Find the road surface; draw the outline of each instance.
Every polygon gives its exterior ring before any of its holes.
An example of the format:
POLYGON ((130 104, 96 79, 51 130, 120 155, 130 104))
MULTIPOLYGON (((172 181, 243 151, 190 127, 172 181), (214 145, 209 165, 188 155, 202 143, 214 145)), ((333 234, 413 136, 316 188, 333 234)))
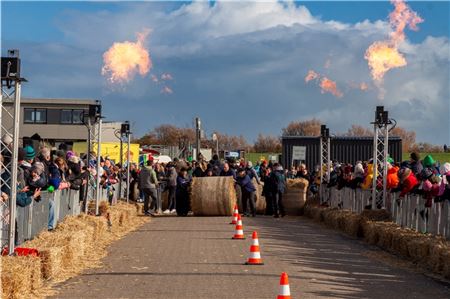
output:
POLYGON ((282 271, 288 272, 292 298, 406 298, 450 298, 449 286, 408 268, 396 258, 362 242, 343 235, 303 217, 288 217, 281 219, 260 216, 256 218, 243 218, 244 230, 247 240, 231 240, 234 230, 227 217, 158 217, 112 245, 101 269, 92 269, 57 286, 58 293, 54 298, 244 298, 277 298, 279 277, 282 271), (264 266, 243 266, 247 258, 253 229, 258 231, 264 266))

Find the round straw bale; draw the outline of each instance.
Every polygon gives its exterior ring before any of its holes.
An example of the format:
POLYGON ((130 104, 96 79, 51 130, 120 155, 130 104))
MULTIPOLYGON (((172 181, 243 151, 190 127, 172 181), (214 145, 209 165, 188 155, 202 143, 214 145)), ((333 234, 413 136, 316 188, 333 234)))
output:
POLYGON ((252 178, 254 179, 252 181, 256 189, 256 210, 257 214, 264 214, 266 209, 266 202, 265 197, 262 195, 263 185, 265 183, 261 182, 261 185, 257 183, 256 178, 252 178))
POLYGON ((285 194, 283 196, 283 203, 285 210, 288 215, 299 215, 303 214, 303 208, 306 202, 307 194, 308 187, 309 183, 306 179, 301 178, 297 179, 287 179, 287 186, 285 194))
POLYGON ((236 193, 234 185, 234 181, 232 177, 202 177, 198 178, 194 178, 192 183, 191 206, 194 215, 201 216, 232 216, 234 206, 236 202, 236 193))

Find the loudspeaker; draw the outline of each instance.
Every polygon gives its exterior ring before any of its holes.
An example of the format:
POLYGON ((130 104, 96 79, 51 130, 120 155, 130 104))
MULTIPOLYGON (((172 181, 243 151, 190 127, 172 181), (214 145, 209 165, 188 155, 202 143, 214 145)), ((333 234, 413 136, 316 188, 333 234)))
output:
POLYGON ((1 57, 1 77, 2 79, 7 78, 15 78, 19 79, 20 77, 20 58, 16 57, 1 57))
POLYGON ((100 117, 101 115, 101 105, 90 105, 89 108, 89 117, 100 117))

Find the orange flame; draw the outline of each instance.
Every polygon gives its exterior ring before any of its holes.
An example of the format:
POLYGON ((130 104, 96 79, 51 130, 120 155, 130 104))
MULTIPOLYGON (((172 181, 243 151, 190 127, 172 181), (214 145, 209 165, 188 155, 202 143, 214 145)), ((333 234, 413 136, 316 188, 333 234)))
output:
POLYGON ((321 92, 322 93, 326 93, 326 92, 330 93, 339 98, 343 96, 343 94, 337 87, 337 86, 336 82, 331 80, 326 77, 323 77, 320 82, 321 92))
POLYGON ((416 12, 412 11, 408 5, 402 0, 392 0, 391 2, 395 7, 394 11, 391 12, 389 16, 389 22, 392 29, 389 40, 385 41, 378 41, 369 46, 365 53, 365 58, 368 62, 369 67, 371 71, 372 77, 377 83, 378 86, 380 86, 385 73, 391 69, 406 66, 407 62, 403 55, 398 50, 398 46, 405 39, 405 35, 404 31, 407 26, 413 30, 418 30, 417 24, 423 22, 423 19, 418 16, 416 12))
POLYGON ((314 71, 313 70, 309 70, 307 76, 306 74, 305 81, 306 83, 312 80, 314 80, 318 78, 319 78, 319 74, 318 74, 314 71))
POLYGON ((103 54, 104 65, 102 69, 102 75, 107 76, 109 83, 126 83, 133 79, 137 72, 142 76, 146 75, 152 67, 152 62, 148 51, 144 46, 144 42, 150 31, 149 29, 145 29, 143 32, 137 33, 137 42, 131 42, 127 41, 123 42, 117 42, 112 45, 107 52, 103 54))

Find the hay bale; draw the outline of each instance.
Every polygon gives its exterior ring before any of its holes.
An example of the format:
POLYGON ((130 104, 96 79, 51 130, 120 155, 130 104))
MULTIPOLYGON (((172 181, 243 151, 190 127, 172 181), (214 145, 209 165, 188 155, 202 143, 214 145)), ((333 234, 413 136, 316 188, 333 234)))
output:
POLYGON ((377 244, 379 239, 378 230, 377 231, 378 226, 376 222, 363 220, 362 224, 362 228, 364 240, 368 243, 372 245, 373 245, 377 244))
POLYGON ((266 208, 266 200, 264 196, 262 195, 263 185, 265 183, 261 182, 261 185, 257 183, 256 178, 252 178, 254 179, 252 181, 256 189, 256 210, 257 214, 265 214, 266 208))
MULTIPOLYGON (((100 200, 99 207, 99 215, 105 216, 109 210, 109 203, 107 201, 103 200, 101 202, 100 200)), ((94 208, 95 210, 95 206, 94 204, 94 208)))
POLYGON ((1 275, 1 284, 2 288, 1 293, 2 298, 29 298, 36 294, 38 290, 42 287, 41 270, 41 265, 39 257, 27 256, 5 256, 0 258, 2 262, 1 275))
POLYGON ((361 214, 361 216, 371 221, 391 221, 391 215, 388 211, 384 210, 364 210, 361 214))
POLYGON ((402 242, 406 243, 407 253, 406 257, 410 257, 416 262, 426 263, 426 262, 430 255, 431 248, 433 244, 432 238, 415 234, 404 234, 402 242))
POLYGON ((58 278, 61 274, 63 269, 62 267, 63 261, 62 263, 63 257, 63 247, 52 247, 48 248, 39 248, 39 256, 41 259, 41 266, 42 274, 43 278, 48 280, 58 278))
POLYGON ((362 230, 362 225, 363 219, 360 214, 353 213, 349 213, 348 215, 347 213, 343 220, 344 224, 344 228, 343 229, 345 233, 353 237, 360 237, 363 235, 362 230))
POLYGON ((191 201, 191 207, 194 215, 201 216, 232 216, 234 206, 236 203, 236 193, 234 185, 234 181, 232 177, 201 177, 199 178, 195 177, 192 182, 191 201))
POLYGON ((446 278, 450 277, 450 275, 448 276, 442 272, 447 272, 447 274, 450 274, 449 269, 450 271, 450 262, 449 248, 445 243, 437 242, 433 243, 435 244, 430 245, 429 252, 429 256, 426 261, 428 267, 434 272, 439 273, 443 273, 446 278), (445 267, 447 271, 443 271, 445 267))
POLYGON ((288 215, 299 215, 303 214, 303 209, 305 205, 307 197, 307 191, 309 183, 306 179, 301 178, 297 179, 287 179, 287 188, 285 193, 283 196, 283 203, 285 210, 288 215))

